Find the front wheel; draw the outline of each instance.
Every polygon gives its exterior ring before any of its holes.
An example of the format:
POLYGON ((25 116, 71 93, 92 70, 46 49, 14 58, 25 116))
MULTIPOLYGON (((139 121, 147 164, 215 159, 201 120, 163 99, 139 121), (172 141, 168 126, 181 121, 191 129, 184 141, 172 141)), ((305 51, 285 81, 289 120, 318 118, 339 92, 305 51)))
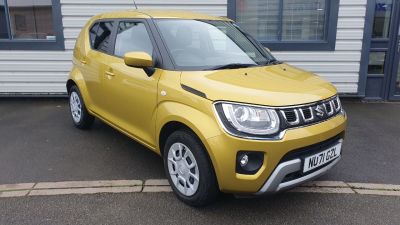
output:
POLYGON ((81 129, 89 129, 92 125, 94 121, 94 116, 90 115, 87 110, 80 92, 77 86, 72 86, 69 91, 69 99, 70 111, 73 122, 75 126, 81 129))
POLYGON ((178 130, 171 134, 168 138, 165 145, 163 154, 165 171, 171 186, 178 198, 187 204, 193 206, 201 206, 206 205, 214 201, 218 195, 219 191, 214 171, 211 163, 206 151, 200 141, 194 133, 186 130, 178 130))

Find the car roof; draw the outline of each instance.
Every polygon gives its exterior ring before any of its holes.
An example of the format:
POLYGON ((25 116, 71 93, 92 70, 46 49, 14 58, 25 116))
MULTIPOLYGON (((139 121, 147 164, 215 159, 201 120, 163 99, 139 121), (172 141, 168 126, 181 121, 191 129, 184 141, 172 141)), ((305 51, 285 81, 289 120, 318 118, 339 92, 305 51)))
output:
POLYGON ((102 19, 125 18, 163 18, 184 19, 188 19, 209 20, 213 20, 232 21, 231 19, 224 17, 212 16, 205 14, 190 12, 183 11, 161 10, 126 10, 124 11, 120 11, 108 12, 100 14, 94 17, 94 19, 102 19))

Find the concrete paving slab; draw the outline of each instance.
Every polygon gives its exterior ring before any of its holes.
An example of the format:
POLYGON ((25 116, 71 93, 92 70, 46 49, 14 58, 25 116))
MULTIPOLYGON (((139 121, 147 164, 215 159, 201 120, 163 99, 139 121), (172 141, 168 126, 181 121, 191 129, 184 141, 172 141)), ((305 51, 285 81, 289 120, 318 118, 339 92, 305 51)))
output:
POLYGON ((288 191, 291 192, 298 192, 317 193, 325 193, 350 194, 354 194, 355 192, 350 188, 342 188, 324 187, 298 187, 288 191))
POLYGON ((131 187, 110 187, 88 188, 79 188, 57 189, 49 189, 33 190, 27 195, 32 196, 44 196, 55 195, 76 194, 86 194, 107 193, 112 193, 139 192, 143 189, 142 188, 141 186, 135 186, 131 187))
POLYGON ((31 189, 34 185, 36 183, 20 183, 18 184, 0 184, 0 191, 16 190, 31 189))
POLYGON ((107 187, 128 186, 141 186, 143 182, 140 180, 105 180, 101 181, 76 181, 54 182, 45 182, 37 183, 34 188, 37 189, 43 189, 62 188, 74 188, 95 187, 107 187))
MULTIPOLYGON (((396 191, 382 190, 377 190, 359 189, 352 189, 359 194, 366 195, 377 195, 394 196, 400 196, 400 191, 396 191)), ((400 205, 400 202, 399 203, 400 205)))
MULTIPOLYGON (((393 190, 400 191, 400 185, 387 184, 383 184, 365 183, 348 183, 350 187, 360 189, 370 189, 389 190, 393 190)), ((400 171, 398 172, 400 173, 400 171)), ((400 176, 400 174, 398 175, 400 176)))
POLYGON ((172 192, 172 188, 169 186, 144 186, 142 192, 172 192))
POLYGON ((146 180, 144 185, 147 186, 169 186, 169 183, 167 179, 148 179, 150 180, 146 180))

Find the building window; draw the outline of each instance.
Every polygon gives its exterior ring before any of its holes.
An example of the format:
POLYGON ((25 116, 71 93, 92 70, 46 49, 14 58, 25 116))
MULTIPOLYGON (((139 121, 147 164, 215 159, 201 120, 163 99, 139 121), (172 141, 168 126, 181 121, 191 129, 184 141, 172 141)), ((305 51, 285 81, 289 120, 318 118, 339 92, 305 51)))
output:
POLYGON ((61 18, 60 5, 59 0, 0 0, 0 50, 64 50, 64 45, 63 32, 61 18))
POLYGON ((383 76, 385 73, 384 68, 385 70, 385 64, 386 52, 370 52, 369 59, 368 70, 368 74, 381 75, 383 76))
POLYGON ((389 35, 390 23, 392 7, 392 0, 376 0, 375 5, 375 10, 374 21, 373 25, 372 38, 385 38, 387 39, 389 35))
POLYGON ((252 35, 267 47, 273 50, 282 51, 287 50, 291 51, 296 50, 335 50, 337 22, 339 2, 338 0, 228 0, 228 16, 236 21, 241 28, 252 35))

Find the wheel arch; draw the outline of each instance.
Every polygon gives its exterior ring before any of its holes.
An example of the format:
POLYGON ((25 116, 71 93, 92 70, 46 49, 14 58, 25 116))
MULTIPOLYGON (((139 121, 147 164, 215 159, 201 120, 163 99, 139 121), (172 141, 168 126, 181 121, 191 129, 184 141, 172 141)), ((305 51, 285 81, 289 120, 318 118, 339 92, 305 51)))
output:
POLYGON ((211 167, 212 170, 216 179, 217 186, 219 187, 219 183, 216 168, 216 166, 212 156, 209 150, 206 146, 205 142, 201 140, 201 139, 197 133, 192 129, 188 126, 181 122, 175 121, 171 121, 164 125, 160 132, 159 139, 159 141, 160 153, 163 158, 164 152, 164 148, 169 135, 178 130, 184 130, 193 134, 196 139, 197 139, 199 143, 203 148, 208 160, 209 160, 211 167))
POLYGON ((67 93, 69 94, 70 93, 70 89, 75 85, 77 86, 76 82, 74 80, 70 79, 68 79, 66 85, 67 93))
POLYGON ((159 105, 157 110, 157 114, 156 129, 158 150, 161 152, 166 136, 171 133, 175 130, 181 128, 185 128, 191 130, 200 140, 204 145, 208 148, 206 140, 217 135, 221 134, 221 131, 216 120, 209 115, 188 105, 176 102, 164 102, 159 105))
POLYGON ((86 107, 91 108, 92 102, 89 94, 87 88, 84 78, 80 70, 74 66, 74 67, 71 71, 68 79, 66 83, 66 88, 69 95, 69 91, 72 86, 75 85, 77 86, 80 92, 85 103, 86 107))

